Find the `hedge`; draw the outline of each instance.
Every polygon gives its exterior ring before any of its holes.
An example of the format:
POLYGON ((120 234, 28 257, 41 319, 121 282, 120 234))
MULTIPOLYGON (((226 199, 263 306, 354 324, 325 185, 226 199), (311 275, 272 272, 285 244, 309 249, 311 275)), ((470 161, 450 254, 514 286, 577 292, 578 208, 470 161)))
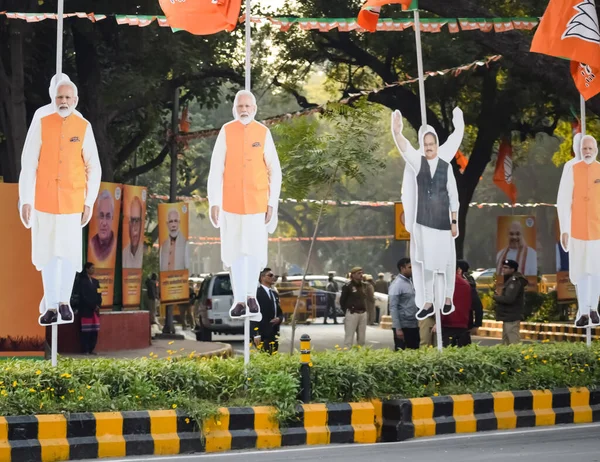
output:
MULTIPOLYGON (((13 359, 0 362, 0 416, 33 414, 166 409, 184 410, 199 421, 217 413, 218 407, 272 405, 278 408, 280 420, 284 421, 292 415, 298 402, 299 386, 299 355, 277 354, 273 356, 255 352, 245 376, 243 359, 197 358, 192 354, 187 357, 162 359, 146 358, 135 360, 96 359, 84 360, 61 359, 56 369, 47 362, 13 359)), ((543 344, 484 347, 474 345, 461 349, 449 348, 440 353, 435 349, 397 352, 356 347, 347 351, 339 349, 312 354, 311 373, 313 402, 348 402, 379 398, 416 397, 468 393, 600 385, 600 343, 594 343, 591 349, 580 343, 543 344)))

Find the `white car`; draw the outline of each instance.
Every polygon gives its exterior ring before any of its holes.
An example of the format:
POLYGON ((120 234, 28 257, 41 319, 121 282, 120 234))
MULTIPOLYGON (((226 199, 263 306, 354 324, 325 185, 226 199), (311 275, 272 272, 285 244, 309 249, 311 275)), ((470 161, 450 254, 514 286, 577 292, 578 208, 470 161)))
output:
MULTIPOLYGON (((323 316, 326 305, 326 300, 328 279, 328 275, 307 275, 305 285, 316 291, 318 295, 322 294, 322 301, 317 300, 317 317, 323 316)), ((388 295, 383 293, 375 292, 375 305, 380 311, 380 317, 388 314, 388 295)), ((339 309, 339 303, 342 287, 349 282, 349 279, 338 276, 334 276, 334 281, 337 283, 338 289, 336 296, 336 309, 339 309)), ((303 276, 287 276, 287 281, 297 284, 299 288, 303 276)))

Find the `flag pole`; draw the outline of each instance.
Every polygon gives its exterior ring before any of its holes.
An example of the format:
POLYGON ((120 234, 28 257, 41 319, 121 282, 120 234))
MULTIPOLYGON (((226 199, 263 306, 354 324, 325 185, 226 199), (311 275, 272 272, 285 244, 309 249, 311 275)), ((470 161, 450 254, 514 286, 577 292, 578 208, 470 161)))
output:
MULTIPOLYGON (((58 0, 57 21, 57 37, 56 60, 56 75, 57 83, 61 80, 62 74, 63 48, 64 9, 64 0, 58 0)), ((58 326, 55 322, 51 327, 51 363, 52 367, 57 367, 58 345, 58 326)))
MULTIPOLYGON (((414 17, 414 25, 416 46, 418 73, 419 93, 421 116, 421 127, 427 126, 426 104, 423 63, 421 36, 420 21, 420 14, 418 8, 413 11, 414 17)), ((439 307, 436 307, 434 302, 434 307, 436 327, 436 331, 437 347, 439 351, 443 351, 441 318, 439 307)), ((444 297, 444 294, 438 293, 437 295, 444 297)), ((434 278, 438 279, 436 274, 435 273, 434 278)), ((440 300, 434 300, 439 304, 440 300)))
MULTIPOLYGON (((251 91, 251 0, 246 0, 246 9, 245 32, 245 91, 251 91)), ((247 366, 250 360, 250 319, 246 316, 244 319, 244 362, 246 371, 247 373, 247 366)))
MULTIPOLYGON (((584 136, 586 135, 586 112, 585 101, 584 97, 580 93, 580 106, 581 128, 581 135, 584 136)), ((586 328, 586 343, 589 348, 591 345, 591 327, 589 324, 586 328)))

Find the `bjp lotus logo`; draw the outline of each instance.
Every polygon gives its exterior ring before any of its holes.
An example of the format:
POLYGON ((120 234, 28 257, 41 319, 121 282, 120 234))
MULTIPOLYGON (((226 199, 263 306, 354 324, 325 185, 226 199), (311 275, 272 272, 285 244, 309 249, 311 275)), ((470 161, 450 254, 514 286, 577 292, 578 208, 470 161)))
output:
POLYGON ((593 43, 600 44, 600 36, 598 24, 598 19, 594 1, 592 0, 585 0, 575 6, 574 9, 578 11, 570 20, 566 27, 567 27, 561 38, 564 39, 569 37, 578 38, 593 43))

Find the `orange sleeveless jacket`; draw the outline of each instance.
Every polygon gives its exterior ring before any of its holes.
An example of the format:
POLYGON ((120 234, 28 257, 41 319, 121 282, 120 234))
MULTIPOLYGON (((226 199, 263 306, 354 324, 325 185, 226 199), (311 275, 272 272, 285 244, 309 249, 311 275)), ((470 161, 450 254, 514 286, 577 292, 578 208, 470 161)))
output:
POLYGON ((573 238, 584 240, 600 240, 600 163, 594 162, 589 165, 582 161, 577 163, 573 167, 573 177, 574 183, 571 224, 571 233, 573 238))
POLYGON ((264 159, 264 151, 268 128, 255 121, 245 125, 237 121, 225 125, 226 143, 227 147, 223 180, 223 210, 230 213, 241 214, 249 214, 266 213, 268 204, 269 190, 268 172, 264 159))
POLYGON ((196 35, 205 35, 214 34, 224 30, 229 31, 233 31, 237 25, 240 14, 241 4, 241 0, 160 0, 160 5, 171 27, 177 29, 182 29, 196 35))
POLYGON ((37 171, 35 197, 35 209, 42 212, 56 214, 63 214, 82 213, 84 207, 86 183, 86 174, 85 165, 82 154, 83 144, 88 122, 74 113, 65 119, 56 113, 41 118, 41 131, 42 143, 37 171))

